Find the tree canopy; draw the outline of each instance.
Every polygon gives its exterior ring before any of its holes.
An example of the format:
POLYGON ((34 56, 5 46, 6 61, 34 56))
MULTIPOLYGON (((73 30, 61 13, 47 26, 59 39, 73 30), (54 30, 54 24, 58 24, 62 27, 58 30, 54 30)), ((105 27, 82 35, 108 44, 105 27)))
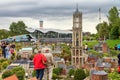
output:
POLYGON ((114 39, 119 39, 120 33, 120 20, 119 13, 117 7, 115 7, 115 6, 111 8, 108 12, 108 16, 107 16, 109 23, 105 22, 105 21, 101 23, 99 23, 96 27, 96 29, 98 33, 100 38, 107 37, 105 38, 114 39))
POLYGON ((0 32, 1 36, 0 34, 0 39, 3 39, 9 37, 9 31, 4 29, 1 29, 0 32))
POLYGON ((29 32, 25 30, 27 29, 24 28, 28 28, 27 27, 23 21, 19 21, 16 23, 17 22, 13 22, 11 23, 9 28, 11 33, 13 34, 11 35, 16 35, 27 34, 29 32))
POLYGON ((99 34, 99 38, 109 38, 109 27, 107 23, 108 22, 103 21, 105 22, 99 23, 96 27, 96 28, 99 34))

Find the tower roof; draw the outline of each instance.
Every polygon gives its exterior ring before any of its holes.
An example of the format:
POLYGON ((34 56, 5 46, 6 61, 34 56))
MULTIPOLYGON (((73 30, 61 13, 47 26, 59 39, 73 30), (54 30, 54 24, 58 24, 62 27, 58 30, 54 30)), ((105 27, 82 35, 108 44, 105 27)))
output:
POLYGON ((77 14, 82 12, 79 12, 78 4, 76 4, 76 12, 75 10, 74 14, 77 14))
POLYGON ((79 12, 78 5, 77 3, 76 5, 76 11, 74 12, 79 12))

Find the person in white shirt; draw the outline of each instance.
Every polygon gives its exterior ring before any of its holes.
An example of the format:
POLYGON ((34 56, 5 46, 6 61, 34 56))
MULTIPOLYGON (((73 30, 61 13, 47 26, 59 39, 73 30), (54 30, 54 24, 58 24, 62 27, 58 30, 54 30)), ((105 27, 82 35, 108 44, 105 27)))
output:
POLYGON ((86 42, 85 47, 86 52, 88 50, 88 46, 86 42))
POLYGON ((51 50, 50 48, 43 48, 42 51, 44 54, 47 60, 47 63, 45 64, 46 66, 46 70, 44 74, 45 74, 44 78, 46 79, 44 80, 52 80, 52 76, 54 64, 54 61, 52 53, 51 52, 50 54, 51 50), (48 77, 48 78, 47 79, 47 77, 48 77))

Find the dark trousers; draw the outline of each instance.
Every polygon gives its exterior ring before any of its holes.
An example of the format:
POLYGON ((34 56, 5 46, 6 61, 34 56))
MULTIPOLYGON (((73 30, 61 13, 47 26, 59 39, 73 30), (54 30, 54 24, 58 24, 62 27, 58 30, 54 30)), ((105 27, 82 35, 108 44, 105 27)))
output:
POLYGON ((36 72, 36 77, 38 80, 42 80, 44 73, 44 69, 37 69, 36 72))
POLYGON ((4 49, 2 52, 2 54, 4 57, 5 58, 6 58, 6 54, 4 49))

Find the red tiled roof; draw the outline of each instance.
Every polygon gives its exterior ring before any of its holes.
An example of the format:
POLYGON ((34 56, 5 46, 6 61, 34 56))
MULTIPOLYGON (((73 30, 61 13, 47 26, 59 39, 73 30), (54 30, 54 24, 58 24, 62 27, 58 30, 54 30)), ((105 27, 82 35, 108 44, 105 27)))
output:
POLYGON ((36 78, 32 78, 29 80, 38 80, 36 78))
POLYGON ((15 75, 13 75, 4 79, 2 80, 18 80, 17 76, 15 75))

